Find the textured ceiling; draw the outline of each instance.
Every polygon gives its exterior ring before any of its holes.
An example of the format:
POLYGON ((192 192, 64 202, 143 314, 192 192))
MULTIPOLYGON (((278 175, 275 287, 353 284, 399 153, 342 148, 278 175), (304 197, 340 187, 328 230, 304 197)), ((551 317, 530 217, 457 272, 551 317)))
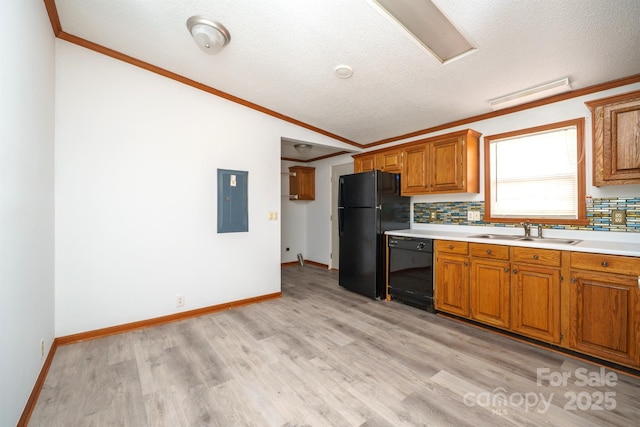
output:
POLYGON ((433 0, 478 50, 473 53, 444 65, 427 53, 367 0, 323 0, 317 1, 273 0, 55 0, 62 31, 172 72, 358 144, 369 144, 461 119, 490 112, 487 100, 568 76, 574 90, 637 74, 640 70, 640 0, 433 0), (231 32, 231 42, 217 55, 207 55, 198 48, 186 28, 186 20, 193 15, 203 15, 224 25, 231 32), (334 68, 342 63, 353 67, 353 76, 348 80, 335 77, 334 68))

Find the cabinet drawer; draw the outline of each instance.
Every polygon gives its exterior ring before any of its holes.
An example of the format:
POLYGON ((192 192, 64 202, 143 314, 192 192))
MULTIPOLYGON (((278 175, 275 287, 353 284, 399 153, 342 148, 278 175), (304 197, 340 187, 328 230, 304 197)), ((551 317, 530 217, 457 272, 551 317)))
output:
POLYGON ((527 263, 527 264, 542 265, 556 267, 560 267, 561 263, 561 251, 557 250, 517 247, 511 247, 512 262, 527 263))
POLYGON ((509 260, 509 246, 477 243, 470 243, 469 248, 471 256, 478 257, 488 258, 492 259, 509 260))
POLYGON ((458 241, 438 240, 436 243, 436 249, 438 252, 447 253, 462 254, 466 255, 469 251, 469 243, 467 242, 458 241))
POLYGON ((587 253, 571 252, 571 269, 577 269, 588 270, 623 274, 635 276, 640 276, 640 258, 614 255, 607 255, 587 253))

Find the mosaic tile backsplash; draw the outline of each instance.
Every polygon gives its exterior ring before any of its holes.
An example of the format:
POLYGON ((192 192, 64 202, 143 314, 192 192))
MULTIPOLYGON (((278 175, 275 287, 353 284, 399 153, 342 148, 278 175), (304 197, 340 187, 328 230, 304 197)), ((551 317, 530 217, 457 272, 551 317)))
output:
MULTIPOLYGON (((561 225, 549 226, 553 229, 634 232, 640 232, 640 197, 633 198, 595 198, 587 206, 587 217, 589 224, 585 226, 561 225), (626 225, 621 225, 612 224, 612 214, 614 210, 625 211, 626 217, 626 225)), ((478 202, 447 202, 425 203, 414 203, 414 222, 428 224, 466 225, 481 226, 517 227, 517 224, 494 223, 481 221, 468 221, 467 216, 467 211, 479 211, 482 219, 484 215, 484 201, 478 202)))

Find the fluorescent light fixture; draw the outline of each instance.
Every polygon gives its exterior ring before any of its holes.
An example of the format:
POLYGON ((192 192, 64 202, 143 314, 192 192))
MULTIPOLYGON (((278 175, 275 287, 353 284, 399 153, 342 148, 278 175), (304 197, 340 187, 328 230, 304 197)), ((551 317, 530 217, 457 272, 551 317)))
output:
POLYGON ((489 101, 490 106, 494 111, 534 101, 558 94, 570 91, 572 89, 568 77, 562 79, 540 85, 514 93, 494 99, 489 101))
POLYGON ((401 26, 419 45, 427 50, 442 63, 452 60, 471 52, 475 49, 431 0, 369 0, 374 5, 393 21, 401 26))

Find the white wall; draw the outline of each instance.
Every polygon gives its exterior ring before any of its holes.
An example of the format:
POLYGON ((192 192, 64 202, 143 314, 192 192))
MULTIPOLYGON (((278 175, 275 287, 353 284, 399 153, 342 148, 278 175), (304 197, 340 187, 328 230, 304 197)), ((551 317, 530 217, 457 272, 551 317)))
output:
POLYGON ((309 207, 313 208, 316 204, 316 201, 291 200, 287 197, 290 194, 288 173, 289 167, 303 164, 289 161, 282 161, 281 164, 281 221, 282 225, 281 234, 281 262, 284 263, 297 261, 297 253, 302 254, 305 260, 309 259, 307 243, 308 215, 309 207))
MULTIPOLYGON (((632 185, 592 187, 592 123, 590 111, 584 103, 586 101, 603 98, 640 89, 640 83, 629 85, 576 98, 523 111, 472 123, 423 136, 413 139, 419 139, 451 132, 462 129, 471 128, 481 133, 483 137, 521 129, 583 117, 585 118, 586 177, 587 181, 587 194, 595 198, 600 197, 615 197, 636 196, 640 195, 640 185, 632 185)), ((480 155, 480 175, 481 189, 480 194, 459 194, 424 196, 418 196, 412 197, 412 202, 461 201, 478 200, 484 200, 484 192, 483 143, 481 140, 480 155)), ((601 231, 594 231, 594 233, 604 233, 601 231)))
POLYGON ((331 199, 332 195, 331 188, 331 180, 332 166, 348 163, 353 161, 352 155, 342 155, 308 164, 316 168, 316 199, 312 209, 308 209, 307 216, 308 227, 307 234, 307 247, 308 259, 331 266, 331 224, 330 220, 331 214, 331 199))
MULTIPOLYGON (((296 163, 288 161, 282 161, 282 171, 287 173, 288 167, 298 164, 315 168, 315 201, 291 201, 284 197, 282 199, 282 242, 281 255, 283 263, 295 261, 297 253, 302 253, 304 259, 331 266, 331 224, 330 220, 331 212, 331 166, 352 162, 353 158, 349 155, 341 155, 324 160, 307 163, 296 163), (287 246, 290 250, 286 251, 287 246)), ((288 194, 288 176, 282 173, 282 194, 288 194)))
POLYGON ((127 64, 59 40, 57 44, 56 155, 56 335, 62 336, 280 291, 280 221, 269 221, 268 212, 280 212, 281 197, 280 150, 282 135, 308 141, 319 137, 314 133, 127 64), (216 233, 216 168, 244 170, 249 172, 249 233, 216 233), (184 294, 186 305, 180 308, 175 307, 176 294, 184 294))
MULTIPOLYGON (((626 185, 595 187, 591 186, 592 178, 592 149, 591 114, 584 101, 603 98, 640 89, 640 83, 629 85, 520 112, 501 116, 448 129, 381 146, 371 147, 372 150, 439 135, 462 129, 471 128, 480 132, 485 136, 582 117, 586 118, 585 125, 585 139, 587 168, 587 193, 593 197, 637 197, 640 193, 640 185, 626 185)), ((308 221, 314 225, 308 228, 306 238, 313 250, 308 251, 310 259, 327 264, 330 249, 330 224, 326 212, 330 212, 330 200, 325 198, 330 194, 330 174, 331 166, 352 161, 351 156, 341 156, 316 162, 311 165, 316 167, 316 207, 313 212, 308 212, 308 221)), ((484 201, 483 158, 483 146, 481 140, 480 155, 480 164, 481 190, 479 194, 456 194, 412 196, 412 203, 421 202, 465 201, 484 201)), ((591 233, 597 240, 605 238, 614 240, 618 239, 637 238, 637 233, 629 233, 593 231, 591 233), (636 236, 623 236, 633 234, 636 236)), ((422 224, 412 224, 412 227, 423 228, 422 224)))
POLYGON ((54 38, 42 0, 13 0, 0 3, 0 37, 2 41, 2 63, 0 70, 0 344, 0 426, 16 425, 34 385, 44 360, 40 352, 40 341, 44 338, 46 358, 54 337, 54 251, 53 247, 54 235, 54 75, 55 71, 54 38))

